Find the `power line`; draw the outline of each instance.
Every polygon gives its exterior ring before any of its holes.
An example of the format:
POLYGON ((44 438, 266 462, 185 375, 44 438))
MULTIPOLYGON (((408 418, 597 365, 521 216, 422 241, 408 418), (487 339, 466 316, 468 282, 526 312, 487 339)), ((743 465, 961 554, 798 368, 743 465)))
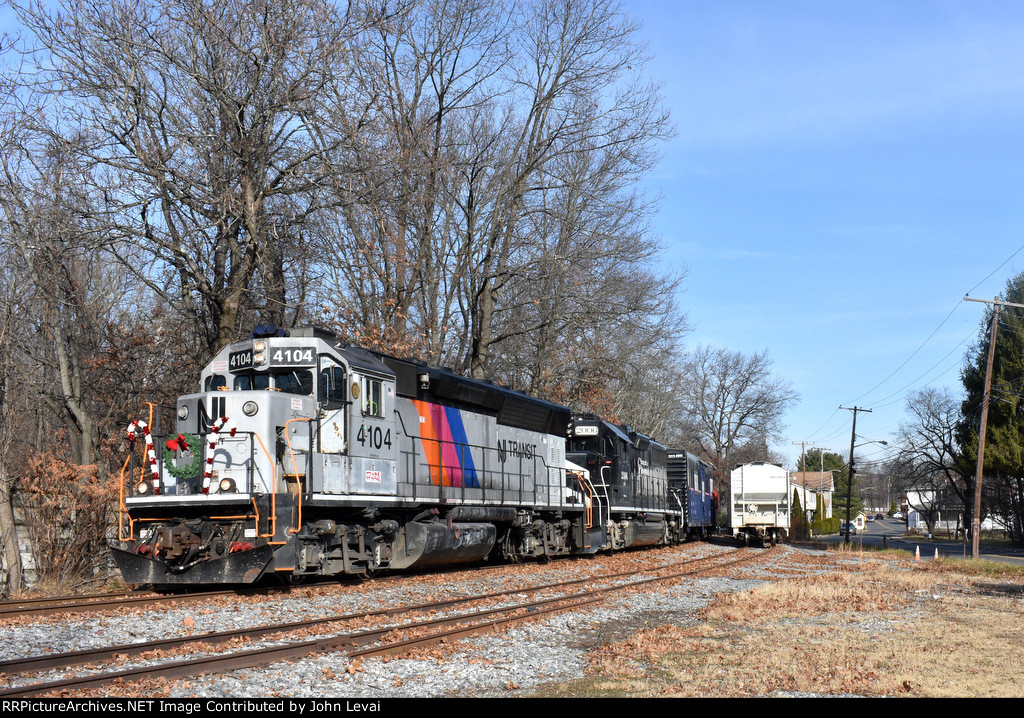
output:
POLYGON ((856 434, 856 420, 858 411, 867 412, 871 413, 871 410, 858 407, 855 406, 851 408, 839 406, 839 408, 845 410, 849 410, 853 412, 849 463, 849 474, 847 483, 846 524, 844 532, 845 534, 845 543, 849 545, 850 539, 850 518, 852 498, 852 489, 855 473, 854 469, 855 465, 854 454, 856 434))
MULTIPOLYGON (((960 300, 956 304, 939 324, 923 342, 898 366, 887 376, 873 387, 854 400, 854 402, 859 401, 883 385, 896 374, 914 358, 931 340, 945 324, 961 304, 960 300)), ((1024 249, 1024 245, 1022 245, 1009 256, 985 277, 966 293, 968 295, 987 281, 999 271, 1024 249)))
MULTIPOLYGON (((864 398, 883 385, 908 364, 934 337, 961 305, 961 300, 955 305, 929 335, 914 351, 888 375, 876 385, 855 399, 854 403, 864 398)), ((921 380, 943 362, 974 335, 974 331, 952 349, 941 359, 923 373, 900 389, 885 397, 880 401, 885 401, 900 394, 921 380)), ((1024 250, 1023 244, 1004 260, 986 276, 967 292, 968 295, 995 275, 1015 257, 1024 250)), ((811 433, 810 441, 824 443, 838 436, 843 431, 842 427, 831 435, 822 439, 816 439, 817 435, 825 429, 840 410, 836 409, 818 429, 811 433)), ((888 406, 896 402, 890 402, 881 406, 888 406)), ((940 375, 950 370, 946 368, 940 375)))
POLYGON ((922 350, 948 320, 960 305, 959 301, 953 308, 932 332, 910 356, 880 382, 853 401, 856 402, 863 398, 884 384, 904 367, 915 356, 922 350))
POLYGON ((978 558, 979 554, 980 532, 980 522, 983 470, 988 408, 990 401, 992 377, 997 335, 999 314, 1002 306, 1008 306, 1024 308, 1024 304, 1016 304, 1002 301, 997 297, 991 301, 987 300, 973 299, 967 295, 964 300, 988 303, 993 304, 993 313, 991 325, 991 335, 988 353, 978 441, 974 493, 974 510, 972 528, 972 558, 978 558))
POLYGON ((1024 245, 1022 245, 988 275, 977 284, 966 292, 967 296, 988 280, 1007 264, 1010 260, 1024 249, 1024 245))

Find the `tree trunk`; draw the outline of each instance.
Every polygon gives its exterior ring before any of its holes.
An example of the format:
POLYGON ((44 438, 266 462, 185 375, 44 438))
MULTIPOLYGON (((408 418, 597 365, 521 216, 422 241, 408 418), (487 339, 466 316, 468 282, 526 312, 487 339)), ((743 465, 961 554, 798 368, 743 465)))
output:
POLYGON ((23 569, 17 536, 15 518, 13 507, 12 487, 13 483, 4 463, 0 460, 0 542, 3 564, 6 571, 3 593, 5 597, 20 591, 23 586, 23 569))

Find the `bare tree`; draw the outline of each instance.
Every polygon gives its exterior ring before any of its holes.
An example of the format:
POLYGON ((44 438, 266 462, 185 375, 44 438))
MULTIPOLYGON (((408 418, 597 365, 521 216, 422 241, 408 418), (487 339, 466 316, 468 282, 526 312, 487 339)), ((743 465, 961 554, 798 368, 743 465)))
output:
POLYGON ((53 96, 53 132, 77 128, 84 141, 80 150, 105 198, 103 213, 111 233, 125 241, 124 253, 139 243, 149 252, 150 262, 136 268, 138 277, 191 318, 204 337, 200 351, 213 352, 236 337, 243 311, 249 306, 278 321, 295 312, 285 297, 285 253, 304 219, 318 213, 344 170, 345 129, 319 123, 321 107, 343 99, 348 57, 348 19, 326 0, 199 0, 108 2, 61 3, 53 12, 49 3, 15 8, 38 44, 39 87, 53 96))
POLYGON ((668 134, 668 117, 658 104, 657 88, 642 80, 643 52, 634 39, 636 29, 616 3, 603 0, 520 4, 432 0, 399 8, 386 18, 375 13, 357 44, 358 108, 370 107, 353 149, 358 169, 341 188, 343 212, 326 233, 324 274, 338 291, 323 291, 324 312, 354 339, 400 353, 413 352, 479 377, 498 379, 551 398, 578 399, 612 410, 616 391, 615 354, 631 344, 665 348, 687 328, 671 301, 683 274, 664 276, 653 268, 661 249, 646 223, 654 204, 636 191, 637 178, 654 163, 654 143, 668 134))
MULTIPOLYGON (((493 171, 477 174, 482 190, 467 225, 475 228, 477 240, 466 284, 472 313, 470 324, 471 340, 467 361, 473 376, 483 376, 495 346, 511 334, 521 332, 520 326, 501 322, 502 302, 511 281, 520 274, 533 245, 531 216, 548 211, 544 203, 549 187, 578 195, 562 200, 566 220, 574 220, 575 199, 582 199, 589 205, 628 205, 631 200, 622 190, 626 178, 636 178, 653 163, 652 144, 669 133, 667 114, 660 106, 656 87, 642 79, 644 48, 635 41, 636 28, 617 3, 606 0, 542 0, 520 8, 516 16, 520 51, 507 77, 512 89, 510 109, 495 126, 500 132, 493 171)), ((569 224, 567 233, 593 238, 596 226, 569 224)), ((637 227, 642 226, 641 214, 633 212, 637 227)))
POLYGON ((789 382, 773 374, 766 351, 747 356, 740 352, 700 345, 686 360, 685 406, 688 417, 696 429, 695 439, 704 455, 713 462, 719 480, 729 481, 733 454, 741 446, 755 439, 767 449, 768 445, 779 438, 785 411, 798 398, 789 382))
POLYGON ((415 350, 434 362, 451 361, 451 342, 457 343, 460 282, 467 270, 466 231, 459 208, 470 158, 490 140, 490 132, 480 133, 477 123, 494 103, 493 76, 509 60, 506 7, 500 2, 433 0, 392 6, 382 2, 371 5, 365 30, 354 45, 353 102, 327 109, 340 125, 361 124, 352 146, 355 170, 339 188, 341 212, 321 225, 328 286, 323 289, 327 312, 352 339, 396 351, 415 350))
POLYGON ((549 187, 536 191, 542 211, 532 212, 523 222, 523 233, 530 243, 520 251, 515 272, 510 275, 493 320, 501 354, 492 361, 490 371, 510 378, 518 368, 520 384, 541 395, 564 395, 576 405, 599 410, 594 400, 606 402, 605 411, 648 432, 660 434, 670 407, 663 402, 661 417, 654 420, 654 403, 641 410, 638 399, 666 399, 678 373, 673 368, 679 340, 691 329, 676 302, 684 271, 672 275, 657 266, 664 250, 644 222, 652 207, 633 188, 635 166, 621 161, 616 154, 593 148, 580 147, 551 161, 549 187))
POLYGON ((897 482, 897 486, 904 491, 915 490, 931 495, 935 500, 913 507, 925 516, 930 531, 934 529, 935 515, 940 499, 950 495, 955 497, 965 515, 969 515, 973 501, 974 471, 962 450, 957 435, 958 422, 962 420, 961 401, 947 388, 929 388, 912 393, 907 400, 908 420, 901 424, 899 432, 900 452, 889 468, 897 482))
POLYGON ((22 319, 22 310, 14 284, 14 277, 8 265, 0 269, 0 544, 5 572, 3 590, 4 595, 19 591, 23 584, 23 569, 13 506, 14 478, 10 471, 14 433, 19 425, 17 407, 11 390, 18 382, 18 370, 15 360, 16 326, 22 319))
POLYGON ((89 198, 81 190, 83 184, 67 142, 47 142, 34 148, 27 143, 9 151, 0 174, 0 206, 8 247, 18 253, 37 316, 36 327, 43 341, 36 346, 35 360, 52 369, 56 379, 54 390, 42 396, 65 424, 74 462, 81 465, 96 463, 99 443, 98 423, 87 402, 85 362, 90 353, 87 348, 101 331, 96 322, 104 311, 95 305, 98 300, 109 304, 115 300, 100 278, 104 263, 95 261, 98 246, 96 228, 90 220, 89 198))
MULTIPOLYGON (((18 341, 17 330, 24 318, 24 308, 17 290, 18 278, 10 262, 5 262, 0 269, 0 548, 4 572, 2 594, 20 591, 23 584, 23 571, 14 512, 14 478, 11 472, 12 449, 14 433, 18 424, 18 414, 12 389, 19 384, 18 364, 15 358, 18 341)), ((0 146, 0 155, 5 163, 11 149, 11 142, 20 131, 19 114, 16 100, 18 84, 15 78, 20 70, 3 65, 0 71, 0 134, 4 141, 0 146)), ((10 56, 11 39, 5 34, 0 36, 0 57, 5 63, 10 56)), ((11 251, 9 245, 4 241, 5 254, 11 251)))

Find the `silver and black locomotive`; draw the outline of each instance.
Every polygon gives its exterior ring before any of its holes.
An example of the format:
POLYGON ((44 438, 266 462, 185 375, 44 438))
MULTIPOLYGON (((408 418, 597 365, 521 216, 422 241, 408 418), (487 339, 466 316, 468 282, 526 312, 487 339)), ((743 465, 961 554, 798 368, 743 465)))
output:
POLYGON ((667 450, 649 438, 589 415, 574 416, 569 408, 423 363, 340 343, 332 333, 312 328, 284 330, 262 325, 246 340, 226 346, 202 371, 200 392, 179 397, 172 426, 163 430, 159 416, 136 421, 128 429, 128 439, 145 438, 145 451, 132 451, 124 471, 114 556, 127 583, 168 587, 203 584, 249 584, 275 575, 290 583, 317 576, 361 575, 498 558, 514 561, 675 542, 687 538, 685 499, 667 480, 667 450))

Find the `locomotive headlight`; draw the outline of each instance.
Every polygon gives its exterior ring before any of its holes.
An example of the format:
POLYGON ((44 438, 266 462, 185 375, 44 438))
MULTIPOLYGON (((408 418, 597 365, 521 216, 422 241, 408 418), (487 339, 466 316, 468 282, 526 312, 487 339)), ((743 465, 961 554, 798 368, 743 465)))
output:
POLYGON ((254 343, 254 351, 258 353, 262 353, 266 351, 267 346, 265 341, 260 340, 254 343))
POLYGON ((139 483, 136 488, 136 493, 141 496, 153 494, 153 486, 150 480, 144 480, 139 483))
POLYGON ((254 364, 260 365, 266 362, 266 356, 264 352, 260 351, 255 353, 253 358, 254 364))
POLYGON ((219 483, 218 487, 220 493, 236 492, 236 485, 234 480, 230 478, 223 478, 219 483))
POLYGON ((181 420, 186 420, 189 415, 189 411, 187 405, 182 405, 178 410, 178 418, 181 420))
POLYGON ((245 415, 250 417, 255 415, 258 411, 258 406, 256 402, 252 401, 246 401, 242 406, 242 410, 245 415))

